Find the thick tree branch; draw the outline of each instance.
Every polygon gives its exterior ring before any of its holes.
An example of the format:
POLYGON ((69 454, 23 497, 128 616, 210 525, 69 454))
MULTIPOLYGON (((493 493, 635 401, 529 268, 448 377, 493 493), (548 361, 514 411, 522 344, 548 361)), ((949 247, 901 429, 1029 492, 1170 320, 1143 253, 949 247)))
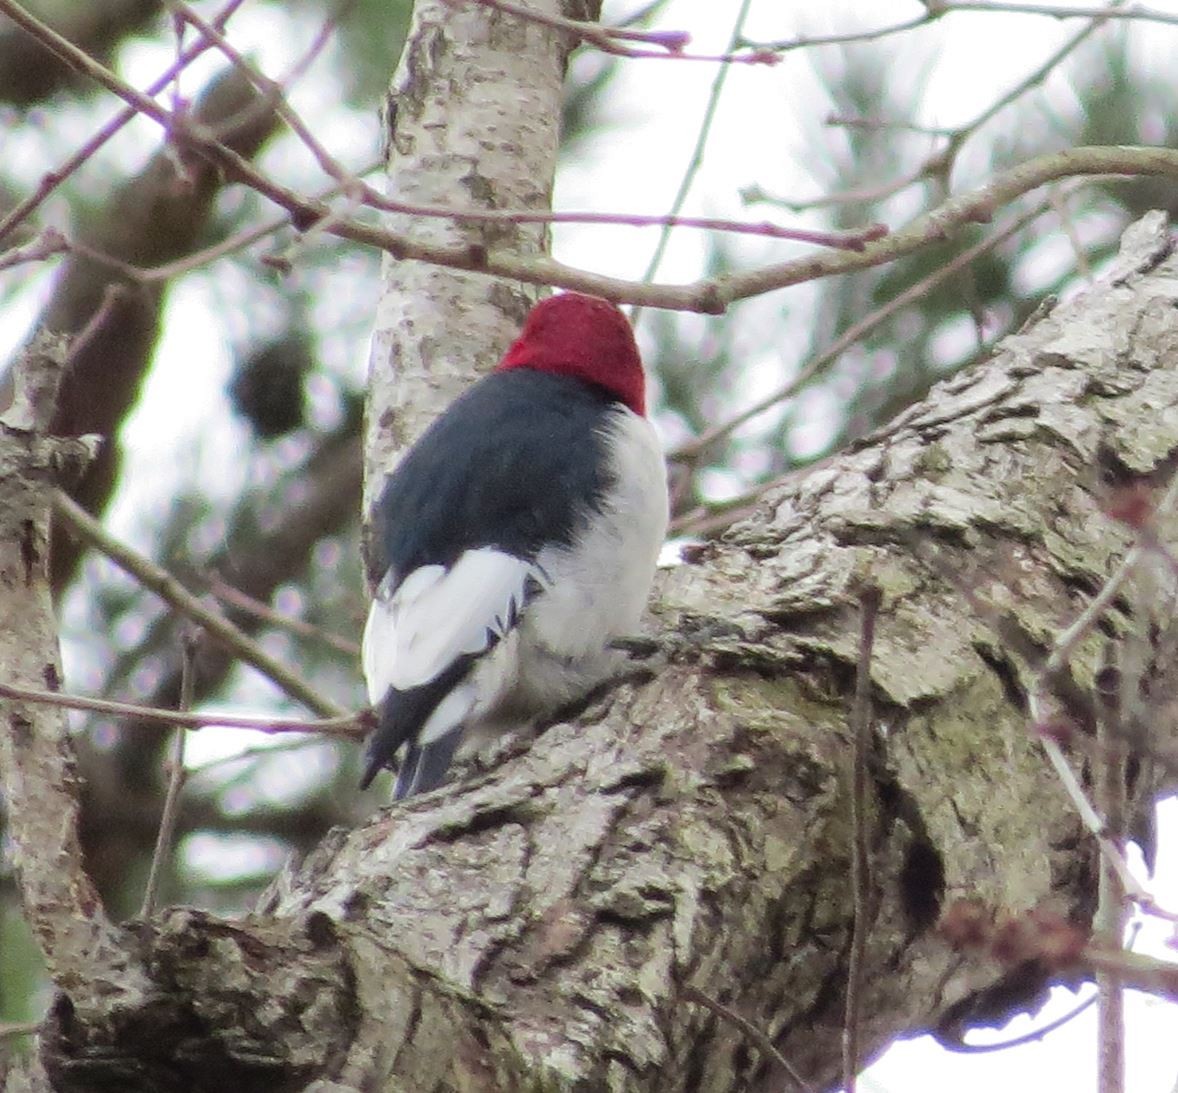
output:
MULTIPOLYGON (((0 701, 0 769, 7 820, 25 913, 56 983, 84 1006, 102 997, 137 995, 145 980, 128 961, 120 940, 83 868, 77 833, 77 800, 73 788, 73 755, 63 712, 51 706, 14 700, 0 701)), ((0 420, 0 676, 19 684, 57 689, 62 676, 47 571, 50 492, 55 474, 71 461, 83 463, 88 453, 84 444, 54 440, 47 433, 66 356, 64 341, 41 337, 20 358, 12 404, 0 420)))
MULTIPOLYGON (((1109 280, 1007 341, 994 359, 946 382, 884 431, 773 492, 752 517, 666 575, 657 610, 668 662, 646 682, 618 690, 473 782, 399 805, 357 831, 341 831, 278 881, 258 917, 230 928, 206 920, 173 920, 148 943, 169 952, 231 928, 235 944, 203 950, 200 979, 184 1003, 221 1013, 242 945, 265 954, 231 990, 263 1009, 287 980, 318 976, 310 953, 274 941, 318 932, 345 993, 329 996, 353 1018, 326 1043, 313 1072, 345 1089, 578 1088, 713 1092, 771 1088, 771 1064, 748 1050, 743 1033, 686 1000, 690 987, 751 1020, 815 1088, 838 1079, 847 954, 856 903, 848 883, 848 717, 860 655, 857 596, 867 565, 883 593, 870 668, 877 734, 863 819, 871 853, 869 930, 863 952, 861 1042, 865 1058, 901 1031, 992 1023, 1032 1004, 1048 974, 1082 976, 1107 958, 1082 940, 1095 895, 1095 854, 1027 725, 1026 697, 1039 669, 999 637, 957 586, 1005 612, 1010 630, 1043 649, 1113 572, 1131 537, 1103 516, 1093 486, 1096 462, 1159 483, 1173 473, 1178 443, 1165 423, 1177 415, 1178 263, 1157 220, 1136 233, 1109 280), (1008 964, 955 950, 931 929, 941 907, 969 899, 1000 909, 1012 923, 1064 923, 1074 964, 1008 964)), ((1128 578, 1106 621, 1109 632, 1148 635, 1157 600, 1128 578)), ((1074 649, 1060 707, 1087 692, 1103 663, 1103 637, 1074 649)), ((1118 975, 1169 992, 1174 977, 1157 966, 1139 973, 1118 965, 1118 975)), ((288 1034, 270 1022, 250 1044, 277 1059, 288 1034)), ((71 1059, 71 1041, 51 1037, 51 1050, 71 1059)), ((1158 529, 1165 542, 1178 533, 1173 515, 1158 529)))

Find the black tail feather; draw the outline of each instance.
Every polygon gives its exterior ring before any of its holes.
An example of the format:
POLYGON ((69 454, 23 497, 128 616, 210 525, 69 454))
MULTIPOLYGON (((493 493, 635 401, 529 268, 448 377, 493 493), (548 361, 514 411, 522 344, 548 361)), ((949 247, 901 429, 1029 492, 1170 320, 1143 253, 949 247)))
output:
MULTIPOLYGON (((432 713, 445 696, 464 678, 474 661, 475 657, 462 657, 429 683, 405 690, 389 689, 380 705, 379 723, 367 742, 365 768, 360 785, 365 790, 384 767, 392 768, 395 754, 403 744, 408 744, 410 756, 418 752, 417 737, 432 713)), ((445 757, 445 763, 437 776, 439 783, 458 743, 456 738, 445 757)), ((438 741, 425 745, 421 752, 437 747, 448 737, 460 733, 452 733, 438 741)), ((403 775, 398 781, 398 790, 401 786, 403 775)), ((437 765, 431 761, 430 768, 437 765)), ((415 788, 407 792, 420 791, 415 788)))
POLYGON ((422 746, 411 744, 407 750, 399 771, 393 798, 399 800, 411 795, 430 791, 443 783, 450 764, 463 734, 460 726, 438 739, 422 746))

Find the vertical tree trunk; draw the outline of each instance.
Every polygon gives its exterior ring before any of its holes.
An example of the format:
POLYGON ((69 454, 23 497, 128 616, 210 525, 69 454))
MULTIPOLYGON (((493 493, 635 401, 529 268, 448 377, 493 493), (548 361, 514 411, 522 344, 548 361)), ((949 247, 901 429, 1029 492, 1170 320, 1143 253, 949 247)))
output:
MULTIPOLYGON (((549 210, 559 141, 564 74, 570 35, 476 4, 452 4, 444 0, 417 0, 410 35, 390 91, 386 110, 389 195, 412 204, 492 210, 549 210)), ((467 272, 385 257, 370 356, 366 448, 365 514, 401 452, 471 381, 494 364, 535 301, 534 288, 467 272)), ((545 253, 548 234, 545 224, 482 223, 395 215, 392 227, 433 243, 467 244, 473 252, 504 250, 523 257, 545 253)), ((595 19, 601 3, 590 0, 536 0, 531 6, 546 14, 595 19)))

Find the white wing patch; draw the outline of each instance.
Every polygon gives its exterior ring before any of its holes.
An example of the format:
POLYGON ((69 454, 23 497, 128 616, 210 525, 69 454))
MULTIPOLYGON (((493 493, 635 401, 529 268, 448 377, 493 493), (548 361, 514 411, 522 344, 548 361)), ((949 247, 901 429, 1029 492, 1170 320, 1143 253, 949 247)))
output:
POLYGON ((403 691, 430 682, 462 656, 481 654, 516 625, 531 586, 543 579, 542 571, 532 563, 489 547, 465 551, 449 569, 439 565, 422 566, 410 574, 391 596, 382 584, 370 608, 363 639, 362 660, 371 703, 381 702, 390 687, 403 691))

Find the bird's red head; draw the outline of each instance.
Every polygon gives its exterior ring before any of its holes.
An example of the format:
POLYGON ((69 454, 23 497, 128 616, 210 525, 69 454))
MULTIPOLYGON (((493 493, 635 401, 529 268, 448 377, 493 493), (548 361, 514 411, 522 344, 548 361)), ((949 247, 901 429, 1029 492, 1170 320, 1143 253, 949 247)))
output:
POLYGON ((618 308, 604 299, 576 293, 564 293, 541 301, 530 312, 520 335, 511 346, 498 366, 499 370, 526 368, 574 377, 601 386, 639 415, 645 414, 645 381, 640 357, 630 324, 618 308))

